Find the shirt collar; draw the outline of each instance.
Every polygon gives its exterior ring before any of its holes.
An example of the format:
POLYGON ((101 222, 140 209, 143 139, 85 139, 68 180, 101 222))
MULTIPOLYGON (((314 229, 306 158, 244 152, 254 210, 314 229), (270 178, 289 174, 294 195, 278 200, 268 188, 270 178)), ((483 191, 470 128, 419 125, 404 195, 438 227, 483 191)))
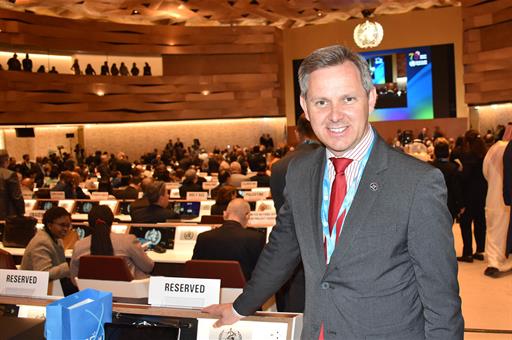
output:
MULTIPOLYGON (((358 143, 354 147, 349 150, 342 152, 340 157, 352 159, 356 161, 361 161, 364 157, 369 148, 370 148, 375 137, 375 134, 370 124, 369 123, 365 133, 358 143)), ((332 151, 326 148, 326 156, 328 160, 332 157, 337 158, 332 151)))

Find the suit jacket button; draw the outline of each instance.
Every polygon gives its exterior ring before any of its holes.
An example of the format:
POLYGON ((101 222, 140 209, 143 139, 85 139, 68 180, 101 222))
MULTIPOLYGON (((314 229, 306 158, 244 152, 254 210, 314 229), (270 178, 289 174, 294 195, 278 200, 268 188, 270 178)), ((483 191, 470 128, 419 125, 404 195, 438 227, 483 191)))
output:
POLYGON ((321 287, 321 288, 325 290, 325 289, 329 289, 330 287, 330 286, 328 282, 322 282, 321 287))

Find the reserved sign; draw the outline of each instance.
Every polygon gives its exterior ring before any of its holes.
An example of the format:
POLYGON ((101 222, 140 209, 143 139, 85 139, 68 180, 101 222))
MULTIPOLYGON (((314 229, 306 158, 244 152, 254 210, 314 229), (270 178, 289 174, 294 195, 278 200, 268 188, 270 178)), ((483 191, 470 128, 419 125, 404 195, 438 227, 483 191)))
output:
POLYGON ((191 278, 171 277, 151 276, 149 286, 149 296, 148 301, 150 305, 157 306, 184 308, 202 308, 212 304, 218 304, 220 300, 220 279, 201 279, 191 278))
POLYGON ((256 181, 242 181, 241 184, 241 189, 250 189, 257 188, 258 182, 256 181))
POLYGON ((49 272, 43 271, 10 270, 0 269, 0 295, 7 295, 31 297, 43 297, 47 296, 49 277, 49 272))
POLYGON ((206 192, 187 192, 186 199, 188 201, 204 201, 208 199, 208 193, 206 192))

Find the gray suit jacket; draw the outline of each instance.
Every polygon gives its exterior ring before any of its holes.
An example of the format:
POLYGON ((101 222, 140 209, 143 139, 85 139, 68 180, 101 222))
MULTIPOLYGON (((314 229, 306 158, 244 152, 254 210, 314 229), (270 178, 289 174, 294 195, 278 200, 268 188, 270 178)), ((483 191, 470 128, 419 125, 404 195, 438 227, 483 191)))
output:
POLYGON ((457 277, 457 264, 454 252, 451 217, 446 206, 446 189, 441 171, 392 149, 378 136, 329 265, 325 264, 320 215, 322 182, 326 155, 323 147, 303 157, 297 158, 290 164, 286 178, 285 203, 279 213, 276 225, 243 294, 234 302, 234 307, 241 315, 249 315, 282 285, 302 257, 306 280, 306 303, 302 339, 317 339, 322 322, 325 329, 325 339, 378 339, 409 340, 432 339, 463 339, 463 322, 457 277))
POLYGON ((38 230, 25 249, 21 264, 20 269, 24 270, 47 271, 49 272, 49 279, 54 280, 69 277, 69 267, 66 261, 64 249, 63 245, 63 241, 59 238, 56 243, 49 234, 44 230, 38 230))

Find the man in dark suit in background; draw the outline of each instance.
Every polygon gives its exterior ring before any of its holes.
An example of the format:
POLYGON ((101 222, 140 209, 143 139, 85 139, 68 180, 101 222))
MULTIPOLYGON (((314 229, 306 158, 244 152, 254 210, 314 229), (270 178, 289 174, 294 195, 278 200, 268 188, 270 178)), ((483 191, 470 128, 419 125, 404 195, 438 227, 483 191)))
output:
POLYGON ((24 200, 22 194, 18 177, 16 173, 8 169, 7 168, 9 160, 9 156, 6 150, 0 150, 0 219, 4 219, 8 216, 15 215, 22 216, 25 212, 24 200))
POLYGON ((205 260, 229 260, 238 261, 246 279, 249 280, 262 250, 265 244, 265 235, 255 230, 246 228, 250 212, 250 207, 248 203, 242 199, 238 198, 231 201, 224 213, 224 222, 221 227, 199 234, 195 245, 192 259, 205 260))
POLYGON ((302 259, 306 282, 306 292, 302 339, 330 339, 428 340, 439 339, 462 340, 464 327, 457 278, 457 263, 453 245, 452 220, 446 205, 446 186, 441 172, 433 167, 391 148, 369 124, 369 113, 374 110, 377 96, 366 60, 345 47, 337 45, 317 50, 304 59, 299 69, 299 82, 301 89, 301 105, 317 137, 326 145, 291 161, 286 175, 285 202, 279 212, 276 225, 242 294, 231 304, 212 305, 202 310, 221 317, 213 326, 232 324, 253 313, 282 286, 302 259))
MULTIPOLYGON (((290 161, 295 158, 308 153, 314 150, 320 146, 308 120, 306 118, 303 112, 296 121, 295 134, 298 143, 293 151, 288 153, 280 160, 273 165, 270 180, 270 185, 272 197, 277 213, 284 203, 284 191, 286 180, 286 174, 290 161)), ((298 266, 290 278, 276 294, 276 302, 277 310, 281 312, 304 312, 304 303, 305 285, 304 270, 301 262, 298 266)))
POLYGON ((123 189, 118 189, 114 190, 114 196, 118 199, 133 199, 135 200, 139 198, 139 193, 141 190, 141 178, 139 177, 133 177, 129 179, 129 183, 127 187, 123 189))
POLYGON ((134 223, 156 223, 165 222, 168 220, 178 218, 177 214, 169 208, 169 195, 164 182, 158 181, 147 184, 144 189, 144 197, 146 197, 149 204, 148 206, 137 209, 130 209, 131 221, 134 223))

